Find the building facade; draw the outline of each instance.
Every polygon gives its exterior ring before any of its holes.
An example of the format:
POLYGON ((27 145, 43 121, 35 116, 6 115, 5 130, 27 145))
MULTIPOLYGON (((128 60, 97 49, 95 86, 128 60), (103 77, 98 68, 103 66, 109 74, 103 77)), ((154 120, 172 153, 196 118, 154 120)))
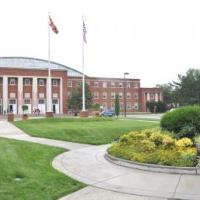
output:
MULTIPOLYGON (((68 114, 68 108, 67 103, 73 89, 81 84, 82 78, 81 72, 61 64, 53 62, 49 63, 48 61, 40 59, 21 57, 0 57, 0 115, 10 112, 17 114, 23 114, 22 105, 28 105, 28 113, 33 113, 35 109, 39 109, 41 114, 45 114, 47 110, 48 98, 48 84, 51 84, 51 93, 52 111, 57 114, 68 114), (49 65, 51 69, 51 83, 48 82, 48 69, 49 65)), ((91 77, 86 76, 86 81, 93 95, 93 103, 99 103, 102 109, 114 109, 115 94, 119 95, 121 109, 123 112, 125 104, 127 112, 146 112, 146 102, 152 100, 157 101, 162 100, 162 91, 158 88, 140 88, 140 79, 103 78, 91 77)))

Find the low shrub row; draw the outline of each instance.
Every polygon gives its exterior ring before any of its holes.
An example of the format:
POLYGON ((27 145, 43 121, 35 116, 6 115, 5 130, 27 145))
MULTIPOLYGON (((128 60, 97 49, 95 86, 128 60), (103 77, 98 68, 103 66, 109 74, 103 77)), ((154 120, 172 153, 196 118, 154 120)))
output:
POLYGON ((161 129, 148 129, 138 132, 131 132, 127 134, 120 137, 119 141, 114 144, 108 149, 108 153, 114 156, 125 159, 144 163, 174 166, 191 167, 196 165, 197 151, 192 142, 190 138, 175 139, 170 132, 164 131, 159 130, 161 129))

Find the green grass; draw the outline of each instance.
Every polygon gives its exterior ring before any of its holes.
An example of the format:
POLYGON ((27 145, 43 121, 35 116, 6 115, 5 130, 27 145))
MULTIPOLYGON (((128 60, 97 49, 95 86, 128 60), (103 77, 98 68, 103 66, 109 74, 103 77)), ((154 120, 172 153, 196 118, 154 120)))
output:
POLYGON ((52 119, 38 119, 23 121, 17 121, 13 123, 25 132, 33 136, 42 137, 53 139, 69 141, 90 144, 105 144, 110 143, 119 138, 119 136, 132 130, 140 130, 146 128, 150 128, 158 126, 159 122, 150 122, 139 120, 141 121, 129 119, 125 120, 121 119, 113 119, 109 118, 105 119, 103 118, 91 119, 87 119, 57 118, 52 119))
POLYGON ((63 149, 36 144, 6 139, 0 139, 0 199, 3 200, 55 200, 67 194, 75 191, 85 186, 85 185, 74 180, 55 170, 51 165, 53 158, 64 151, 63 149))

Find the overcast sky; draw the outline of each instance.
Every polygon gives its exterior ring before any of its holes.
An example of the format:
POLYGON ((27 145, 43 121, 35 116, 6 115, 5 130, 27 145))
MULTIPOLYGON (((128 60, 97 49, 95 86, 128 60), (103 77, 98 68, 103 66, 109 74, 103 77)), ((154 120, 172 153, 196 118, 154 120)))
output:
POLYGON ((183 74, 190 68, 200 68, 200 0, 118 0, 51 0, 0 0, 0 56, 24 56, 48 59, 47 26, 47 15, 49 10, 53 20, 59 30, 59 35, 51 33, 51 60, 61 63, 81 71, 82 55, 81 57, 82 39, 82 13, 85 17, 85 23, 87 27, 87 39, 88 43, 85 47, 85 69, 86 74, 91 76, 122 77, 124 72, 130 72, 129 78, 140 78, 143 87, 149 87, 154 86, 158 83, 167 83, 172 80, 176 80, 179 73, 183 74))

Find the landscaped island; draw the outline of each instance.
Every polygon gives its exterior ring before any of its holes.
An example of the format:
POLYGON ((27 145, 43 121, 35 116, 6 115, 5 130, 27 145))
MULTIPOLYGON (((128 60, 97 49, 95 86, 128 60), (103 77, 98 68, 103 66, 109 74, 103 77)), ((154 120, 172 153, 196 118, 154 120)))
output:
POLYGON ((198 164, 197 150, 196 143, 199 143, 200 131, 200 106, 187 106, 175 110, 171 112, 166 113, 161 120, 161 127, 156 129, 150 129, 139 131, 133 131, 120 137, 119 141, 115 143, 108 149, 108 153, 113 156, 127 160, 134 161, 142 163, 162 165, 170 166, 187 167, 194 167, 198 164))

